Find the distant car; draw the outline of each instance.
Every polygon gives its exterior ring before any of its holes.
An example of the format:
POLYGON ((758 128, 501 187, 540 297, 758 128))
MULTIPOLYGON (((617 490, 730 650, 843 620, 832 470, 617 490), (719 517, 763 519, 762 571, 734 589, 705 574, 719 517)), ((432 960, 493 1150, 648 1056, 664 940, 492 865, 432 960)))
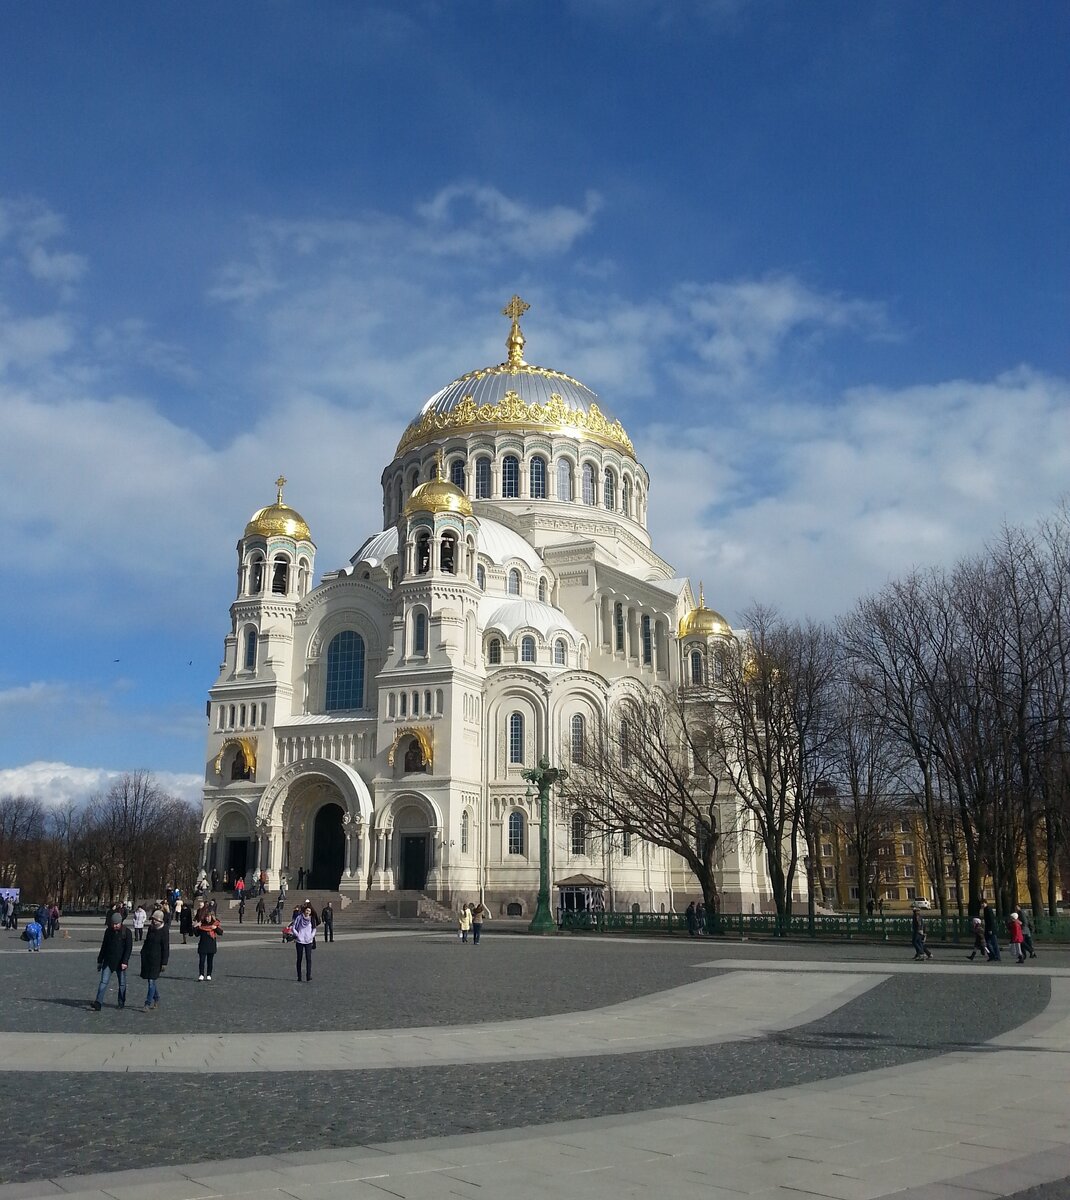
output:
POLYGON ((919 898, 911 901, 911 906, 919 909, 928 910, 932 908, 932 903, 927 899, 923 898, 919 898))

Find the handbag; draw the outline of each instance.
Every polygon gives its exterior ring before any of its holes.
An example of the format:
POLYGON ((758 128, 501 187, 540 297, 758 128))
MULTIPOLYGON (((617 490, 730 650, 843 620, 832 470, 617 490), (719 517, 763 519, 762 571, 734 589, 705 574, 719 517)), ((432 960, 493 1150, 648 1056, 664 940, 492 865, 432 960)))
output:
POLYGON ((292 926, 286 925, 282 931, 282 940, 285 942, 293 942, 296 936, 293 931, 292 926))

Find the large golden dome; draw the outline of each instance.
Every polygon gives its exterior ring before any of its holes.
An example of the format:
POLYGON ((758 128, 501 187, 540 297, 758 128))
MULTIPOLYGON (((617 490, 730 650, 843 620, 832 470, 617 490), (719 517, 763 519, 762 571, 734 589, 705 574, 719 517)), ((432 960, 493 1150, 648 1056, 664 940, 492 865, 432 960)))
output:
POLYGON ((455 513, 462 516, 473 516, 473 511, 471 502, 462 490, 453 484, 441 478, 437 478, 419 485, 411 494, 404 506, 404 514, 407 518, 417 512, 426 513, 455 513))
POLYGON ((298 512, 283 502, 282 495, 286 479, 281 476, 276 480, 277 494, 276 503, 258 510, 252 517, 245 528, 245 537, 260 536, 267 538, 273 536, 286 536, 298 541, 312 541, 308 525, 298 512))
POLYGON ((397 454, 446 435, 490 429, 546 430, 592 440, 634 456, 633 444, 620 423, 604 412, 595 393, 577 380, 559 371, 528 364, 523 357, 525 340, 518 321, 529 306, 516 295, 502 311, 512 319, 506 362, 464 374, 430 398, 407 428, 398 445, 397 454))
POLYGON ((681 620, 678 635, 680 639, 690 636, 731 636, 731 627, 723 616, 705 606, 702 584, 700 584, 699 604, 694 608, 681 620))

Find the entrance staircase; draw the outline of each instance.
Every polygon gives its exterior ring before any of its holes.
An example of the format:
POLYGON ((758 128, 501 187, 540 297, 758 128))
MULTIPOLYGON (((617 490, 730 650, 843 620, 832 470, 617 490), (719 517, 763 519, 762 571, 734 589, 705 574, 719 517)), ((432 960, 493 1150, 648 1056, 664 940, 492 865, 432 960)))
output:
MULTIPOLYGON (((316 889, 301 891, 291 889, 287 893, 283 913, 283 924, 288 923, 295 906, 308 899, 318 916, 329 900, 335 911, 335 930, 391 926, 398 922, 454 923, 457 915, 446 906, 423 892, 402 890, 386 893, 376 893, 369 897, 355 898, 350 894, 316 889)), ((229 893, 215 892, 215 897, 223 920, 236 924, 239 902, 229 893)), ((256 924, 256 895, 246 899, 245 924, 256 924)), ((269 916, 278 897, 268 892, 264 896, 269 916)))

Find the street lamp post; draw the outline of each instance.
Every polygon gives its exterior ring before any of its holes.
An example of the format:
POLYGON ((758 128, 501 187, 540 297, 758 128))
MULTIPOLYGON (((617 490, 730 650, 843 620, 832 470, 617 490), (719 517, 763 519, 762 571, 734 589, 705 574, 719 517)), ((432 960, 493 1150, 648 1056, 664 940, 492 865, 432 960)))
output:
POLYGON ((549 792, 552 785, 568 777, 566 771, 549 767, 549 759, 544 755, 533 770, 523 772, 522 777, 536 788, 539 797, 540 815, 540 883, 536 911, 529 927, 530 932, 543 934, 556 932, 556 926, 550 906, 549 857, 549 792))

